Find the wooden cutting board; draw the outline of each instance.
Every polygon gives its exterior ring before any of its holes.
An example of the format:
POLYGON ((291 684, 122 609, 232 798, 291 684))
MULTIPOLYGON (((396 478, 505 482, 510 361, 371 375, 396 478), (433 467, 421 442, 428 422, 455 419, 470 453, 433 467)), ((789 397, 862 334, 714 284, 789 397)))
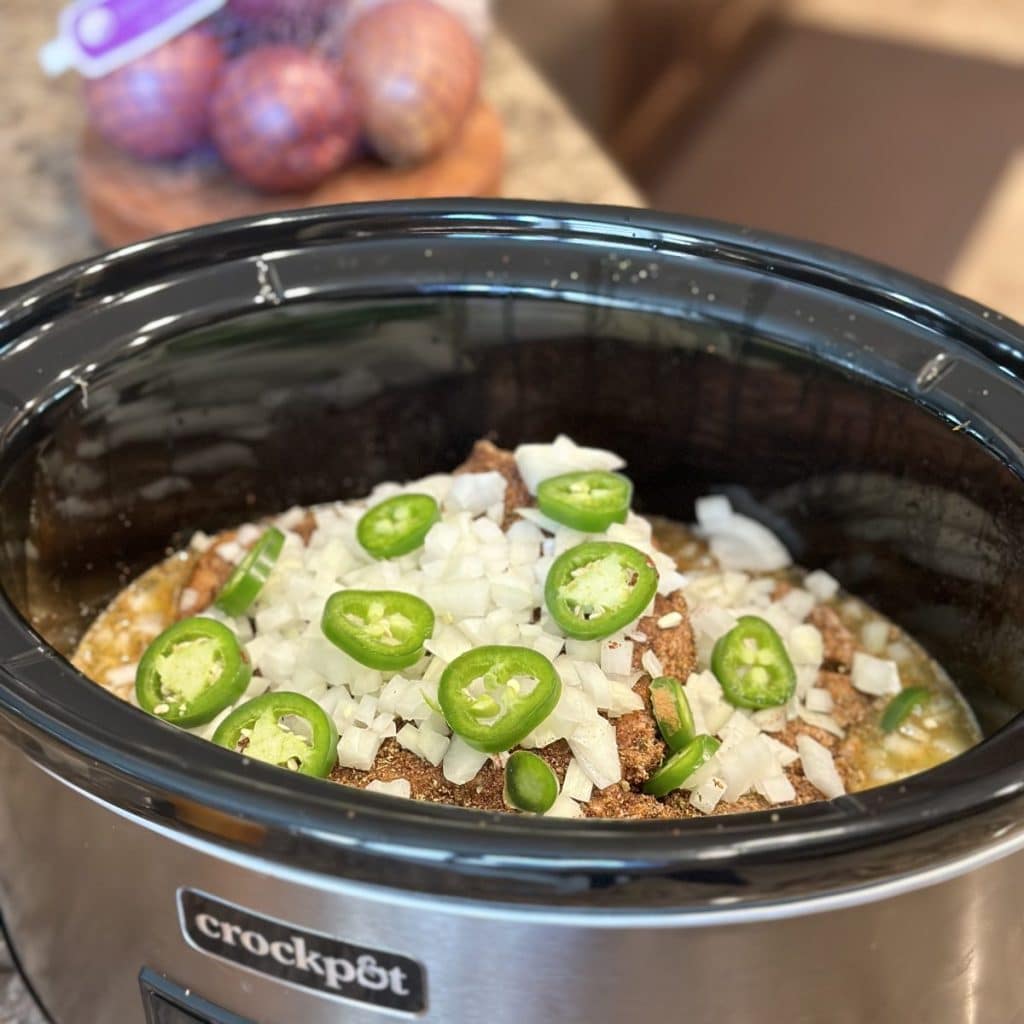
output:
POLYGON ((257 192, 240 183, 213 159, 169 165, 140 162, 122 154, 90 130, 83 135, 78 154, 78 183, 89 215, 99 237, 111 247, 128 244, 158 235, 220 220, 304 207, 392 199, 464 196, 494 196, 499 194, 504 155, 503 134, 500 118, 491 107, 481 101, 468 117, 458 137, 443 153, 427 163, 407 168, 390 167, 370 158, 351 164, 310 192, 272 195, 257 192))

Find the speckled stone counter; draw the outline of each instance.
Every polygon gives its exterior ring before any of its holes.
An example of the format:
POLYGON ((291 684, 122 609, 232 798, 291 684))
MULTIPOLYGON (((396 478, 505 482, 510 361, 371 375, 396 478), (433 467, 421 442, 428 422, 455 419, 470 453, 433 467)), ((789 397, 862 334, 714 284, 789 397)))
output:
MULTIPOLYGON (((40 45, 53 34, 59 3, 54 0, 3 0, 0 20, 3 60, 0 64, 0 283, 3 288, 94 252, 98 247, 76 196, 73 156, 82 121, 74 75, 48 82, 39 70, 34 57, 40 45)), ((633 205, 641 205, 642 199, 513 45, 497 34, 490 43, 485 88, 488 97, 501 113, 506 127, 506 167, 502 193, 510 197, 633 205)))

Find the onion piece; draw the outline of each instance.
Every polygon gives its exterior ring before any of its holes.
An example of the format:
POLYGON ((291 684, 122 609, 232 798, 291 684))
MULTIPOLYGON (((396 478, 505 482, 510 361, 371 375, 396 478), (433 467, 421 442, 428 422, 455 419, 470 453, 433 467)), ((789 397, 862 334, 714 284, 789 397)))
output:
POLYGON ((595 715, 578 726, 568 740, 570 748, 581 769, 599 790, 620 782, 622 777, 615 731, 614 727, 605 719, 595 715))
POLYGON ((850 678, 854 687, 864 693, 874 696, 887 696, 899 693, 902 688, 898 667, 895 662, 879 658, 861 651, 854 653, 850 678))
POLYGON ((819 713, 809 710, 805 706, 798 709, 799 718, 808 724, 827 732, 841 739, 845 737, 845 731, 830 714, 819 713))
POLYGON ((726 495, 708 495, 695 500, 695 511, 697 523, 705 529, 711 529, 718 525, 725 523, 735 514, 729 499, 726 495))
POLYGON ((720 777, 713 775, 690 792, 689 804, 705 814, 711 814, 723 797, 728 787, 726 782, 720 777))
POLYGON ((762 780, 755 784, 756 791, 770 803, 776 805, 789 802, 795 799, 796 793, 794 788, 788 777, 783 774, 779 774, 762 780))
POLYGON ((824 657, 824 643, 822 634, 814 625, 802 623, 790 630, 786 639, 786 648, 795 666, 807 665, 817 668, 821 665, 824 657))
POLYGON ((801 760, 804 776, 829 800, 845 793, 845 786, 836 768, 831 753, 822 745, 806 734, 802 734, 797 737, 797 749, 801 760))
POLYGON ((566 435, 558 435, 552 444, 521 444, 515 450, 514 455, 518 470, 530 494, 535 494, 540 483, 545 479, 573 471, 594 470, 617 470, 625 465, 624 459, 614 453, 606 450, 579 446, 566 435))
POLYGON ((805 706, 808 711, 826 714, 831 713, 834 707, 834 700, 831 693, 823 688, 815 687, 808 690, 804 697, 805 706))
POLYGON ((399 778, 390 781, 374 780, 368 783, 365 788, 367 792, 377 792, 406 799, 411 798, 411 784, 407 779, 399 778))
POLYGON ((475 777, 488 759, 488 755, 474 749, 464 742, 461 738, 456 736, 452 738, 450 744, 445 753, 442 764, 442 771, 446 780, 457 785, 465 784, 475 777))
POLYGON ((712 555, 724 569, 771 572, 788 567, 791 563, 789 552, 777 537, 764 525, 749 517, 736 513, 724 521, 714 521, 710 527, 701 527, 701 534, 708 539, 712 555))
POLYGON ((633 642, 622 639, 609 638, 603 641, 601 646, 600 661, 601 670, 608 675, 626 675, 631 671, 634 647, 633 642))
POLYGON ((559 794, 550 808, 543 815, 549 817, 572 818, 579 818, 583 816, 583 812, 579 806, 574 800, 563 794, 559 794))
POLYGON ((383 738, 371 729, 351 725, 343 731, 338 744, 338 762, 339 766, 368 771, 372 768, 383 738))
POLYGON ((467 473, 454 475, 444 503, 445 509, 468 512, 472 516, 479 516, 485 514, 490 506, 503 503, 508 482, 501 474, 495 471, 480 473, 467 473))
POLYGON ((581 768, 576 760, 571 758, 567 767, 562 788, 563 795, 583 803, 588 802, 592 796, 593 788, 593 783, 581 768))
POLYGON ((813 570, 804 578, 803 585, 821 603, 827 602, 836 596, 839 588, 838 581, 824 570, 813 570))
POLYGON ((653 650, 649 648, 643 654, 641 658, 641 664, 643 668, 653 679, 662 676, 664 672, 663 666, 661 661, 653 650))

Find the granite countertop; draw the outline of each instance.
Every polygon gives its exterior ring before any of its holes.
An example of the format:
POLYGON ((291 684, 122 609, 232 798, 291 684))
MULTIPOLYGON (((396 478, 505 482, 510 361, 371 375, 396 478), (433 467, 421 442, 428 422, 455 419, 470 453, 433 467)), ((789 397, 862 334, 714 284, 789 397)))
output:
MULTIPOLYGON (((0 164, 4 169, 0 206, 0 288, 14 284, 95 252, 99 248, 78 200, 74 176, 74 149, 83 124, 74 75, 51 81, 44 78, 36 63, 37 48, 54 33, 59 0, 3 0, 4 61, 0 67, 0 164)), ((490 40, 485 88, 487 97, 500 113, 506 128, 506 166, 502 193, 508 197, 631 205, 642 205, 641 197, 513 44, 497 32, 490 40)))

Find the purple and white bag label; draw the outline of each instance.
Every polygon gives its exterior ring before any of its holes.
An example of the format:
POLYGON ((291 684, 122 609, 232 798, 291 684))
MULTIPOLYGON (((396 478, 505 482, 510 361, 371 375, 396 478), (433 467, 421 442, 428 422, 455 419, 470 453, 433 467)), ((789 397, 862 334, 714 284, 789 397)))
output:
POLYGON ((153 50, 222 8, 228 0, 77 0, 61 11, 58 36, 43 46, 39 54, 40 65, 49 76, 56 76, 73 67, 87 77, 99 77, 153 50))

